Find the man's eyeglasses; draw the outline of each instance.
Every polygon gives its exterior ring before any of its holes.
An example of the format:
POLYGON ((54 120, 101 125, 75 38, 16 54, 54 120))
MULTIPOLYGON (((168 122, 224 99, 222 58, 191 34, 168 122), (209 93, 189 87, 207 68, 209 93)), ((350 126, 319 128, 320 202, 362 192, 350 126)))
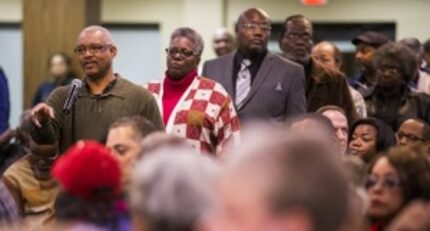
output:
POLYGON ((257 30, 255 29, 260 28, 262 30, 266 32, 270 32, 271 30, 271 25, 266 24, 262 23, 264 24, 250 23, 246 23, 239 25, 247 30, 257 30))
POLYGON ((167 54, 171 57, 173 57, 178 54, 182 57, 187 58, 192 57, 190 56, 195 56, 199 55, 199 53, 188 50, 184 48, 181 49, 177 48, 166 48, 165 50, 167 54))
POLYGON ((377 71, 381 71, 379 72, 386 74, 388 73, 390 75, 396 75, 400 73, 400 70, 398 68, 389 66, 381 66, 377 68, 377 71))
POLYGON ((295 41, 299 39, 306 41, 310 41, 308 40, 312 39, 312 35, 311 35, 307 33, 302 34, 296 33, 287 33, 286 36, 289 40, 291 40, 295 41))
POLYGON ((100 45, 102 44, 95 44, 87 47, 85 46, 79 46, 74 49, 75 54, 79 55, 80 56, 84 55, 87 51, 94 55, 100 53, 108 48, 112 47, 112 45, 110 44, 100 45))
POLYGON ((425 142, 426 140, 420 137, 418 137, 412 134, 408 134, 400 131, 397 131, 395 134, 397 139, 400 140, 404 138, 405 138, 409 141, 414 142, 419 142, 417 141, 425 142))
POLYGON ((369 190, 376 186, 378 183, 382 183, 382 186, 388 189, 392 190, 398 188, 401 184, 401 182, 397 177, 393 176, 388 176, 383 178, 379 178, 375 176, 369 176, 366 181, 365 186, 366 189, 369 190))

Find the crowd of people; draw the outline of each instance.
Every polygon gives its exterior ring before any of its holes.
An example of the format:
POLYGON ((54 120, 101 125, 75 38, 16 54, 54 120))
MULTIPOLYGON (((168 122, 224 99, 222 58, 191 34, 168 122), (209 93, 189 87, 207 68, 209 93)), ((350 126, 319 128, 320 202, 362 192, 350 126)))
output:
MULTIPOLYGON (((0 90, 0 174, 0 230, 165 231, 263 231, 286 230, 309 231, 419 231, 430 230, 430 70, 430 40, 424 46, 412 36, 395 43, 379 32, 369 31, 359 35, 350 41, 356 46, 355 58, 360 72, 349 78, 343 72, 342 53, 336 45, 326 40, 314 45, 312 20, 303 15, 292 15, 285 18, 278 41, 282 54, 272 53, 267 49, 272 27, 269 15, 262 9, 250 8, 240 14, 235 25, 235 36, 221 28, 214 33, 213 48, 218 58, 205 61, 199 71, 204 44, 198 32, 188 27, 181 27, 172 32, 166 54, 166 71, 160 81, 152 81, 142 86, 132 83, 115 71, 112 64, 118 51, 110 31, 97 25, 87 27, 79 34, 74 52, 84 74, 81 87, 69 84, 74 77, 69 56, 57 52, 49 58, 48 67, 51 79, 40 86, 34 99, 32 108, 24 112, 17 129, 8 128, 4 107, 10 106, 7 91, 0 90), (62 107, 72 99, 70 114, 62 107), (75 100, 70 97, 78 89, 75 100)), ((0 69, 0 87, 8 85, 0 69)))

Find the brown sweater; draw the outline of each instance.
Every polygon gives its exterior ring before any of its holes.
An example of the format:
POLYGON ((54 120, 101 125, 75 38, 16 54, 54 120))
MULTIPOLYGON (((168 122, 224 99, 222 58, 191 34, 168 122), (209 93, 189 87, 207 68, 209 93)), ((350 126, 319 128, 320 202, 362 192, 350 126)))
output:
POLYGON ((156 102, 152 95, 145 89, 126 80, 117 75, 117 80, 106 92, 101 95, 95 95, 91 94, 85 83, 81 89, 74 106, 74 111, 68 115, 65 115, 62 110, 65 101, 67 97, 70 86, 60 87, 53 92, 48 99, 47 104, 54 108, 55 114, 55 119, 49 121, 40 128, 35 130, 31 135, 36 144, 54 144, 57 140, 60 154, 65 151, 74 143, 79 140, 86 139, 91 139, 100 141, 104 141, 107 135, 108 130, 111 124, 118 119, 125 116, 141 115, 151 121, 160 130, 164 129, 160 113, 156 102), (74 129, 72 129, 72 121, 74 124, 74 129))

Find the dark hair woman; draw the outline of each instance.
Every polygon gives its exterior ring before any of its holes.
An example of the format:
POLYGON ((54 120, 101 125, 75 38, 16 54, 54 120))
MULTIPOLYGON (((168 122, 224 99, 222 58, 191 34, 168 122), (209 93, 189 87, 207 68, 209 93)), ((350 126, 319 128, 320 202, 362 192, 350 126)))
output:
POLYGON ((426 150, 422 147, 418 146, 410 147, 398 147, 391 149, 386 153, 375 158, 368 171, 368 176, 365 186, 368 193, 369 201, 369 206, 367 213, 371 223, 370 230, 375 231, 383 230, 404 207, 414 200, 419 199, 430 200, 430 163, 427 158, 426 150))
POLYGON ((358 155, 365 163, 369 163, 379 152, 387 150, 391 146, 395 145, 395 136, 393 131, 387 124, 380 120, 375 118, 370 117, 368 118, 360 119, 354 122, 350 129, 348 150, 350 154, 354 155, 358 155))

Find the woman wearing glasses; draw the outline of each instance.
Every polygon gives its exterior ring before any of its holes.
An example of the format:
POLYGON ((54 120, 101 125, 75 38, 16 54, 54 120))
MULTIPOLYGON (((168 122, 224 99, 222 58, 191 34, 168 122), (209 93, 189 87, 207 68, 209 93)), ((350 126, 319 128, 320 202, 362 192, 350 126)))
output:
POLYGON ((402 147, 391 149, 387 154, 378 156, 370 166, 369 171, 369 175, 365 185, 368 193, 369 201, 369 207, 367 213, 371 223, 370 231, 374 231, 385 230, 386 226, 401 212, 404 207, 414 200, 419 199, 430 200, 430 163, 426 151, 422 147, 416 146, 411 147, 402 147))
POLYGON ((203 41, 200 35, 191 28, 178 28, 172 33, 169 46, 166 50, 167 55, 166 59, 167 65, 167 70, 165 76, 161 82, 151 82, 146 87, 155 97, 158 103, 163 119, 166 128, 166 132, 186 139, 194 148, 203 153, 218 155, 228 142, 232 141, 237 144, 239 140, 239 121, 231 99, 227 92, 220 84, 204 77, 198 76, 197 69, 203 49, 203 41))
POLYGON ((402 44, 398 43, 389 43, 379 47, 375 54, 374 64, 376 72, 376 76, 377 82, 375 88, 370 92, 364 95, 368 116, 376 117, 384 121, 391 126, 393 130, 397 131, 401 123, 408 118, 417 118, 423 120, 428 123, 430 122, 430 97, 422 93, 418 93, 411 91, 409 85, 414 83, 417 70, 417 60, 414 52, 402 44))

